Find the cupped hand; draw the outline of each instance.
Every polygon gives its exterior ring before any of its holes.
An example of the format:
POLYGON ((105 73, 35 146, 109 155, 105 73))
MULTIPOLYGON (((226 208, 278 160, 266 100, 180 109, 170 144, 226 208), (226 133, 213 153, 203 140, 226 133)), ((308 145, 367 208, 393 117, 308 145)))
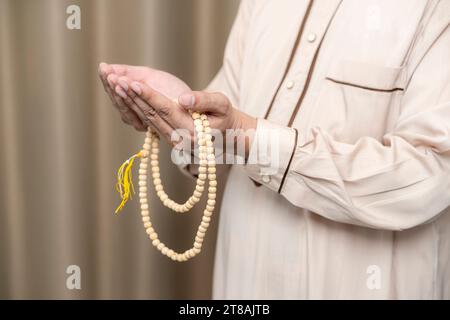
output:
POLYGON ((120 65, 100 65, 100 74, 106 90, 122 114, 122 119, 131 114, 134 127, 139 130, 145 130, 149 125, 168 141, 172 145, 176 144, 172 139, 173 130, 180 129, 188 130, 190 137, 194 139, 194 126, 189 110, 207 114, 211 128, 224 133, 228 130, 239 130, 243 131, 256 128, 256 119, 234 108, 228 98, 221 93, 215 93, 199 91, 193 91, 181 80, 176 77, 165 72, 143 67, 136 67, 120 65))
POLYGON ((119 111, 124 122, 131 125, 136 129, 140 131, 145 131, 148 124, 144 123, 139 115, 143 113, 134 105, 128 105, 123 101, 126 97, 125 93, 118 85, 119 77, 125 77, 133 81, 138 81, 143 83, 156 90, 171 99, 176 99, 182 94, 190 91, 189 86, 180 79, 166 72, 154 69, 148 67, 101 63, 99 67, 99 76, 103 84, 105 89, 113 104, 119 111))

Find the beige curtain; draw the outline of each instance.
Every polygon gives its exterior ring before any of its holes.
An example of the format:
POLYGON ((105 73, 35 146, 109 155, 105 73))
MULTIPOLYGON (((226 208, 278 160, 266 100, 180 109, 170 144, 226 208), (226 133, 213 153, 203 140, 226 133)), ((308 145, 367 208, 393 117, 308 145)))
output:
MULTIPOLYGON (((170 261, 154 250, 145 234, 134 200, 121 215, 113 215, 118 199, 114 191, 115 173, 120 163, 141 146, 143 135, 122 124, 109 102, 97 77, 97 66, 100 61, 152 66, 176 74, 196 89, 204 87, 219 68, 227 35, 238 5, 238 1, 226 0, 0 0, 0 298, 47 298, 68 299, 91 298, 163 299, 178 298, 210 298, 215 238, 214 229, 207 237, 207 246, 199 257, 187 263, 180 264, 170 261), (81 7, 81 30, 67 30, 66 25, 66 8, 73 3, 81 7), (81 290, 69 290, 66 286, 66 267, 77 264, 81 270, 81 290)), ((181 250, 191 245, 201 213, 199 209, 188 216, 173 216, 160 205, 152 194, 152 215, 160 235, 166 243, 181 250)), ((170 194, 180 201, 192 193, 193 183, 169 164, 169 152, 167 148, 162 152, 168 165, 163 168, 163 179, 170 194)), ((217 215, 212 226, 217 226, 217 215)))

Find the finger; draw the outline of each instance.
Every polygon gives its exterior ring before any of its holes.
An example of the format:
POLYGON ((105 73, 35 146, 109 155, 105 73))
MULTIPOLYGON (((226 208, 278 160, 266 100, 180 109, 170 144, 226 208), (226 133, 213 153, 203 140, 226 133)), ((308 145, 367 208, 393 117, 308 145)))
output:
POLYGON ((155 109, 150 106, 143 100, 138 96, 134 96, 133 101, 136 105, 143 113, 145 118, 144 123, 150 125, 157 130, 159 134, 163 136, 167 141, 171 141, 171 136, 174 129, 170 124, 161 117, 155 109))
POLYGON ((141 131, 145 131, 147 130, 147 126, 143 123, 135 113, 126 106, 122 98, 117 96, 114 96, 114 97, 121 109, 119 109, 121 116, 123 121, 128 124, 133 126, 136 130, 141 131), (123 110, 125 111, 120 111, 123 110), (124 120, 126 119, 127 121, 124 120))
POLYGON ((143 123, 135 113, 135 112, 128 107, 124 101, 123 96, 127 97, 125 96, 127 95, 123 93, 123 90, 116 90, 112 96, 113 96, 114 104, 121 114, 128 119, 129 119, 131 125, 137 130, 142 131, 146 130, 146 126, 143 123))
POLYGON ((134 93, 131 89, 130 91, 129 84, 132 82, 126 77, 120 77, 117 82, 118 84, 126 95, 123 99, 123 100, 128 107, 134 111, 136 115, 140 118, 141 122, 146 123, 146 117, 144 113, 137 105, 132 98, 136 95, 134 93))
MULTIPOLYGON (((110 77, 110 75, 114 74, 114 72, 113 68, 109 65, 105 63, 101 63, 99 67, 100 71, 99 72, 103 81, 106 85, 109 85, 111 83, 108 81, 108 77, 110 77)), ((108 86, 110 94, 113 91, 111 86, 108 86)))
POLYGON ((128 90, 127 94, 130 99, 125 101, 132 104, 142 113, 143 119, 142 118, 143 123, 150 126, 155 129, 158 133, 168 141, 171 141, 171 136, 174 129, 165 119, 163 119, 157 111, 139 96, 128 86, 128 90))
POLYGON ((115 87, 117 86, 118 76, 114 73, 112 73, 108 75, 106 79, 109 86, 112 92, 115 92, 115 87))
POLYGON ((114 102, 112 96, 113 94, 111 89, 107 81, 107 77, 109 74, 109 66, 105 63, 101 63, 99 66, 99 78, 100 78, 103 85, 104 89, 107 93, 112 101, 114 102))
POLYGON ((155 130, 162 136, 169 141, 173 130, 173 127, 163 119, 160 116, 153 107, 150 106, 138 96, 137 97, 136 93, 130 88, 132 81, 126 77, 120 77, 117 81, 119 88, 115 88, 121 93, 122 97, 126 96, 123 100, 127 106, 133 110, 138 116, 144 125, 151 126, 155 130))
POLYGON ((105 91, 108 95, 111 95, 111 90, 108 83, 107 82, 105 78, 101 75, 99 75, 99 77, 101 81, 105 91))
POLYGON ((122 97, 121 94, 123 95, 123 93, 118 94, 116 90, 116 81, 117 83, 116 76, 112 74, 107 77, 107 84, 111 93, 114 104, 118 109, 121 112, 125 112, 125 113, 130 111, 129 109, 124 102, 122 97))
POLYGON ((113 96, 113 98, 116 103, 115 105, 117 106, 120 112, 126 112, 133 111, 128 108, 128 107, 124 102, 125 97, 126 99, 126 95, 122 90, 117 88, 118 77, 114 74, 110 74, 107 78, 107 82, 110 89, 110 91, 113 96))
POLYGON ((111 68, 111 72, 114 73, 119 77, 125 76, 133 78, 133 80, 138 81, 142 80, 142 72, 138 72, 144 68, 140 66, 125 65, 121 64, 112 64, 108 66, 111 68), (138 76, 137 78, 135 77, 138 76))
POLYGON ((113 95, 110 88, 108 83, 106 82, 102 76, 99 76, 99 78, 100 78, 105 91, 112 102, 114 103, 113 95))
POLYGON ((110 66, 113 73, 120 77, 121 76, 125 76, 127 75, 129 71, 129 67, 128 65, 116 64, 111 64, 110 66))
MULTIPOLYGON (((121 114, 123 113, 125 114, 129 112, 128 108, 126 106, 123 101, 111 88, 111 87, 115 81, 115 80, 112 79, 116 76, 108 74, 109 70, 108 71, 109 66, 105 63, 101 63, 99 68, 100 76, 103 85, 105 90, 108 94, 108 95, 114 106, 118 109, 121 114), (104 76, 107 75, 109 76, 104 76)), ((131 116, 126 116, 122 117, 127 119, 131 116)), ((131 118, 133 118, 132 115, 131 118)))
POLYGON ((220 93, 197 92, 193 92, 182 94, 178 99, 179 104, 189 110, 196 111, 202 113, 226 114, 231 104, 227 97, 220 93))
POLYGON ((125 114, 121 113, 120 114, 121 119, 125 124, 132 125, 132 122, 125 114))
POLYGON ((134 127, 136 130, 141 131, 146 131, 146 127, 142 123, 133 113, 129 112, 120 112, 120 115, 123 122, 134 127))
POLYGON ((116 91, 119 92, 120 98, 126 106, 128 112, 133 113, 137 117, 144 128, 146 128, 151 125, 154 129, 154 125, 149 120, 145 114, 139 107, 133 99, 128 95, 126 93, 122 87, 120 86, 116 86, 116 91))
POLYGON ((101 78, 104 78, 102 79, 106 80, 106 78, 112 71, 111 67, 107 63, 101 62, 99 65, 98 72, 101 78))
POLYGON ((130 94, 134 94, 139 97, 147 103, 143 107, 142 112, 152 114, 155 110, 161 118, 165 120, 169 123, 173 125, 173 120, 172 115, 174 111, 178 108, 178 104, 159 92, 151 88, 147 85, 143 83, 134 81, 130 84, 131 92, 130 94))
POLYGON ((110 73, 113 71, 111 67, 105 63, 101 63, 99 66, 99 75, 105 90, 106 91, 114 106, 118 109, 121 116, 122 121, 128 124, 133 126, 136 130, 145 132, 146 128, 142 122, 136 114, 131 110, 127 107, 122 98, 115 93, 112 89, 113 84, 116 80, 116 76, 110 73))
POLYGON ((138 118, 140 122, 142 122, 140 118, 130 107, 133 103, 122 88, 118 85, 115 87, 116 99, 117 102, 120 107, 120 111, 123 113, 130 113, 134 115, 138 118))

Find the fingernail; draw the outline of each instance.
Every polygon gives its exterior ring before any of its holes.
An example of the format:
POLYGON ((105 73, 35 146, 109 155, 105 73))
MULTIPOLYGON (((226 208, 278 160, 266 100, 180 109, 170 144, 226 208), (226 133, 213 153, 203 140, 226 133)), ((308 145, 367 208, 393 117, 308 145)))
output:
POLYGON ((127 97, 127 95, 120 86, 117 86, 115 91, 116 91, 117 94, 124 99, 128 98, 127 97))
POLYGON ((194 105, 195 101, 195 96, 189 93, 185 94, 182 94, 178 99, 179 104, 186 107, 190 107, 194 105))
POLYGON ((113 77, 113 75, 111 74, 109 75, 108 75, 106 79, 109 85, 112 87, 114 86, 113 77))
POLYGON ((127 82, 122 79, 120 79, 119 81, 118 79, 118 84, 126 91, 128 91, 128 86, 127 82))
POLYGON ((137 82, 133 82, 131 85, 131 88, 136 94, 141 95, 142 93, 142 89, 141 85, 137 82))

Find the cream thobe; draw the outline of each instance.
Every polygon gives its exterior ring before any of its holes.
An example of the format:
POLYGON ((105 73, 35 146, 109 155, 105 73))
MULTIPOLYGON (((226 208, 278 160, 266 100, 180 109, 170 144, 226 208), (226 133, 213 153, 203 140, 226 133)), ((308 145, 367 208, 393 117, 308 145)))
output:
POLYGON ((240 299, 399 299, 420 298, 433 299, 450 298, 450 87, 450 0, 272 0, 243 0, 226 48, 223 66, 208 89, 225 93, 237 108, 258 118, 256 136, 250 149, 256 160, 244 165, 233 165, 230 170, 222 202, 215 264, 213 298, 240 299), (275 170, 266 173, 267 159, 258 160, 259 144, 267 143, 267 130, 276 130, 279 139, 268 146, 276 152, 275 170))

